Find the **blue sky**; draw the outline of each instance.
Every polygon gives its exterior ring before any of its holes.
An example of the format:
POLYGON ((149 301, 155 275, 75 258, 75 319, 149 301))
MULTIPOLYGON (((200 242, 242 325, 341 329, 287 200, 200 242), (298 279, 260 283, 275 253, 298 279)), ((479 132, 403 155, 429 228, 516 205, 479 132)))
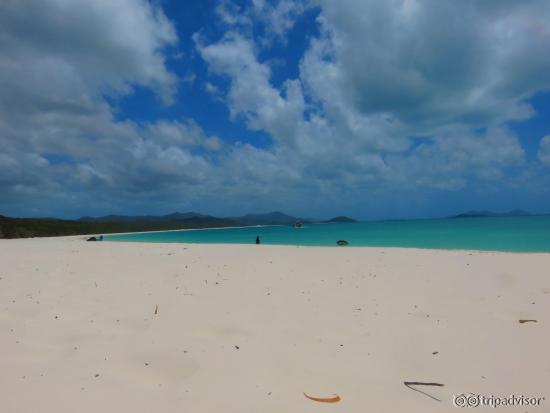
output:
POLYGON ((515 1, 388 0, 249 0, 175 1, 117 0, 30 1, 0 4, 0 90, 0 214, 12 216, 44 216, 73 217, 110 214, 158 214, 192 210, 224 216, 276 210, 307 217, 326 217, 343 214, 365 219, 439 217, 474 209, 506 210, 517 208, 550 213, 550 28, 550 5, 545 0, 515 1))

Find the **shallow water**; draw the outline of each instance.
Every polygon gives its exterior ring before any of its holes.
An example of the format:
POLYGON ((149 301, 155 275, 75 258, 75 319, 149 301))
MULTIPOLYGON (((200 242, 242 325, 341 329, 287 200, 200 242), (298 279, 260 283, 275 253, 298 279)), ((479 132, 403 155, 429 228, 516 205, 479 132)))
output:
POLYGON ((344 239, 348 241, 350 246, 406 247, 440 249, 460 249, 529 252, 550 252, 550 216, 530 216, 524 217, 473 218, 457 218, 422 220, 411 220, 322 224, 305 224, 303 228, 296 229, 289 226, 275 226, 155 232, 106 236, 106 240, 115 241, 156 242, 254 244, 257 235, 263 244, 317 246, 335 246, 337 240, 344 239))

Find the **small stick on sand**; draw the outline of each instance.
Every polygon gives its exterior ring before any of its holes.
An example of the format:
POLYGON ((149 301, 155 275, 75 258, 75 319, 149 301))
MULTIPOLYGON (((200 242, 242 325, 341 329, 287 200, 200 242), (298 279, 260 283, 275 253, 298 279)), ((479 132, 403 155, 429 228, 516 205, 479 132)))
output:
POLYGON ((524 323, 529 322, 533 322, 537 323, 538 321, 534 319, 523 319, 519 320, 519 323, 523 324, 524 323))
POLYGON ((157 304, 155 310, 154 314, 157 315, 158 313, 158 306, 157 304))
POLYGON ((335 403, 340 401, 341 399, 339 395, 335 394, 334 396, 325 398, 315 397, 310 396, 305 393, 303 393, 305 397, 311 400, 324 403, 335 403))
POLYGON ((441 402, 441 400, 425 392, 415 388, 411 387, 412 386, 419 386, 417 385, 426 386, 435 386, 442 387, 445 385, 444 384, 432 382, 422 382, 406 381, 405 380, 404 385, 410 389, 416 391, 425 395, 436 401, 441 402))

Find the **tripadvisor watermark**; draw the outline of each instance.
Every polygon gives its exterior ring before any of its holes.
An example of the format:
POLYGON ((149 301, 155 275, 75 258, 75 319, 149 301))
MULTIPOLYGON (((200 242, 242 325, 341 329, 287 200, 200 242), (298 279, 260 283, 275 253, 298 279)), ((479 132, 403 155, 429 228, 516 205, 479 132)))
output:
POLYGON ((529 397, 522 395, 518 396, 516 395, 512 395, 505 397, 498 397, 493 395, 489 396, 480 395, 478 394, 469 393, 465 394, 453 395, 453 403, 455 407, 464 408, 487 407, 497 408, 503 406, 540 406, 545 401, 545 397, 529 397))

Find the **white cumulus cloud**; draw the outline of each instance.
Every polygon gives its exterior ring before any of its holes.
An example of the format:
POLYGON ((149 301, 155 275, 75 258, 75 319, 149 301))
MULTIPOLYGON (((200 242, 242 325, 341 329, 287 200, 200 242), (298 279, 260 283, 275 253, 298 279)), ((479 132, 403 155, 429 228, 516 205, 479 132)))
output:
POLYGON ((549 166, 550 166, 550 135, 547 135, 541 139, 538 154, 538 159, 543 163, 549 166))
MULTIPOLYGON (((0 5, 0 185, 3 207, 41 216, 41 209, 55 204, 61 210, 79 214, 87 211, 124 212, 127 207, 144 211, 179 209, 187 205, 211 205, 236 211, 270 208, 314 214, 344 205, 367 214, 369 204, 382 210, 396 198, 422 204, 413 193, 461 191, 476 186, 505 188, 510 181, 520 188, 523 180, 544 182, 539 163, 527 161, 519 139, 508 124, 528 119, 535 114, 528 101, 537 92, 550 90, 550 34, 546 23, 550 18, 550 3, 544 0, 515 1, 501 0, 339 0, 219 1, 217 11, 219 33, 206 30, 194 35, 194 50, 174 51, 180 43, 175 28, 158 3, 145 0, 24 0, 4 0, 0 5), (182 82, 201 90, 217 103, 225 102, 231 121, 272 138, 270 144, 238 143, 239 137, 208 134, 194 119, 117 120, 112 102, 132 93, 137 85, 155 91, 162 105, 173 103, 182 82), (287 42, 300 19, 316 14, 317 32, 303 34, 308 40, 296 66, 289 71, 284 52, 298 46, 287 42), (208 73, 173 73, 166 65, 167 54, 178 56, 177 68, 197 54, 207 66, 208 73), (506 180, 518 167, 525 172, 506 180)), ((541 139, 538 160, 550 165, 550 138, 541 139)))

